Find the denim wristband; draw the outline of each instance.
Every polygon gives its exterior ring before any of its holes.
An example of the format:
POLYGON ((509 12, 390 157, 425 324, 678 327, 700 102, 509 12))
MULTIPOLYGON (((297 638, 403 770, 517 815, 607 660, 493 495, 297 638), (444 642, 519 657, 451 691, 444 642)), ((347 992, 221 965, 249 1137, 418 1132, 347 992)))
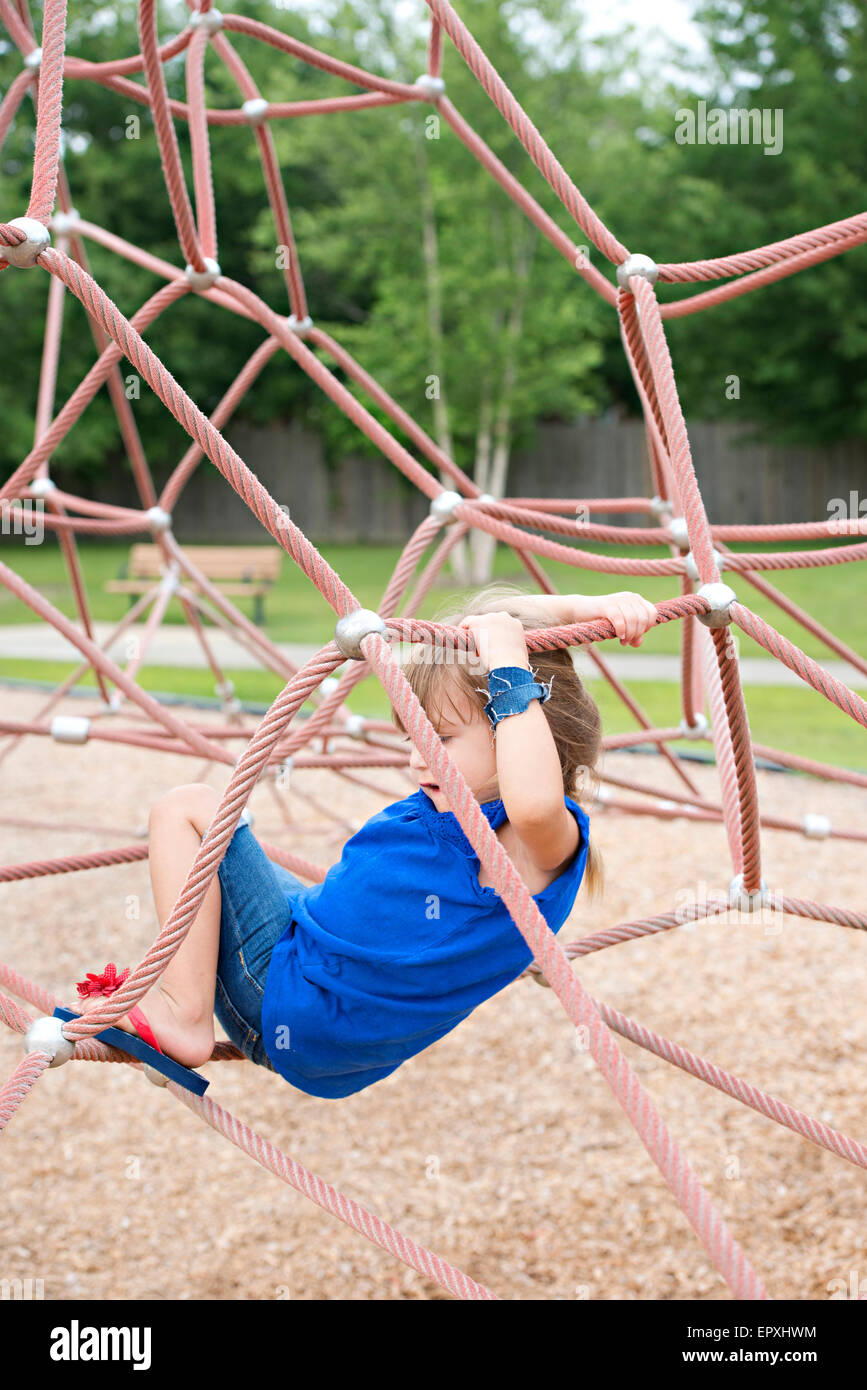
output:
POLYGON ((535 673, 523 667, 496 667, 488 675, 488 689, 489 699, 484 708, 492 727, 510 715, 524 712, 534 698, 543 703, 550 697, 553 676, 547 685, 535 681, 535 673))
POLYGON ((491 670, 487 677, 489 694, 494 698, 512 688, 523 685, 528 686, 535 683, 534 673, 529 669, 524 667, 510 666, 499 666, 491 670))

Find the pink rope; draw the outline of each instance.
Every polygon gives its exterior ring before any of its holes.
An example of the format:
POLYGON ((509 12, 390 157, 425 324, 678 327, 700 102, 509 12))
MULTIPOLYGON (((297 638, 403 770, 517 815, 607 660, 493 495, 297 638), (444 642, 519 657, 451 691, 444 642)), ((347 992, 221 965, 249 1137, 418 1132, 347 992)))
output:
POLYGON ((453 106, 447 98, 441 97, 436 108, 466 146, 496 179, 509 195, 559 252, 596 291, 603 299, 612 304, 616 302, 616 292, 602 274, 583 255, 579 256, 578 248, 502 163, 453 106))
MULTIPOLYGON (((184 580, 177 593, 216 680, 222 679, 201 619, 208 615, 287 682, 253 734, 238 720, 221 729, 184 722, 146 695, 132 679, 164 615, 169 596, 155 585, 117 626, 117 635, 149 606, 141 655, 122 672, 95 642, 75 536, 144 532, 157 497, 117 366, 126 356, 193 440, 166 484, 159 505, 169 511, 205 454, 339 616, 358 607, 354 596, 219 433, 270 358, 281 348, 429 499, 441 491, 436 479, 314 355, 321 348, 464 497, 443 537, 431 516, 410 537, 378 607, 392 640, 432 641, 467 651, 467 634, 413 616, 450 552, 472 526, 509 545, 544 592, 554 591, 536 556, 603 573, 676 575, 681 593, 656 606, 660 622, 683 621, 682 698, 689 723, 706 686, 722 793, 719 807, 705 800, 666 744, 681 736, 678 728, 655 729, 592 645, 590 657, 640 725, 639 732, 604 736, 606 749, 655 743, 688 789, 667 795, 669 806, 609 797, 606 803, 627 813, 725 820, 732 861, 750 890, 760 881, 759 830, 762 824, 798 830, 797 821, 759 815, 753 755, 775 758, 786 767, 864 787, 867 776, 752 744, 736 664, 726 658, 724 630, 705 631, 696 618, 708 605, 696 595, 669 527, 577 526, 573 499, 510 498, 480 505, 477 485, 337 341, 314 326, 302 340, 262 299, 226 276, 202 296, 261 327, 266 336, 207 419, 149 349, 142 332, 192 289, 181 269, 80 218, 38 262, 52 275, 34 447, 0 492, 0 499, 23 497, 102 384, 107 382, 133 469, 141 507, 112 507, 55 490, 43 517, 62 545, 82 628, 77 628, 8 567, 0 564, 0 582, 76 645, 85 660, 59 693, 93 668, 105 701, 110 680, 133 704, 128 725, 91 722, 90 738, 236 764, 229 784, 169 919, 118 995, 65 1030, 75 1042, 74 1059, 134 1063, 92 1037, 131 1007, 160 975, 186 935, 255 782, 290 757, 297 768, 330 768, 348 778, 364 767, 406 767, 406 757, 383 721, 367 720, 361 746, 327 745, 343 734, 350 690, 373 668, 432 769, 535 957, 529 972, 550 984, 573 1023, 589 1026, 592 1055, 735 1297, 765 1297, 763 1287, 693 1173, 610 1033, 611 1028, 797 1132, 863 1167, 864 1147, 590 998, 571 971, 571 957, 728 909, 728 904, 696 903, 690 913, 622 924, 564 949, 557 941, 441 745, 381 636, 364 639, 365 660, 351 662, 329 695, 320 693, 321 679, 344 661, 330 642, 300 670, 204 576, 169 531, 157 537, 165 559, 175 561, 184 580), (52 422, 64 286, 81 300, 97 344, 99 359, 52 422), (83 236, 168 281, 128 322, 92 278, 84 255, 83 236), (669 543, 667 560, 602 557, 584 548, 590 542, 669 543), (432 540, 440 540, 399 617, 394 616, 432 540), (228 746, 233 738, 250 739, 237 763, 228 746), (302 704, 316 699, 315 713, 295 721, 302 704)), ((0 143, 28 90, 36 103, 36 141, 29 215, 48 223, 58 194, 64 212, 72 206, 59 155, 63 76, 99 83, 152 109, 166 185, 183 258, 199 271, 218 247, 208 127, 246 123, 241 109, 210 110, 205 103, 204 62, 209 41, 247 101, 260 92, 226 35, 236 31, 363 89, 361 95, 267 104, 266 121, 428 99, 419 87, 366 72, 246 17, 224 14, 223 32, 185 31, 159 46, 154 0, 140 0, 141 54, 97 65, 65 54, 65 0, 45 0, 40 73, 19 72, 0 106, 0 143), (195 212, 190 202, 172 118, 190 122, 195 212), (186 51, 187 101, 168 99, 163 64, 186 51)), ((702 583, 717 578, 713 547, 726 552, 726 568, 741 575, 839 655, 866 671, 867 662, 757 575, 761 572, 849 563, 867 558, 865 543, 779 554, 730 552, 724 543, 825 540, 840 534, 828 521, 752 526, 713 525, 705 515, 662 324, 783 277, 867 241, 867 213, 735 256, 659 267, 659 282, 686 283, 739 275, 731 284, 662 307, 643 277, 614 290, 443 96, 437 96, 435 109, 524 214, 618 314, 627 357, 644 411, 654 488, 683 517, 702 583)), ((184 1095, 185 1103, 271 1171, 459 1298, 492 1298, 491 1293, 329 1186, 212 1103, 184 1095)), ((428 72, 441 72, 443 34, 449 37, 584 234, 616 265, 628 254, 583 198, 447 0, 431 0, 428 72)), ((732 621, 860 724, 867 725, 867 703, 740 603, 732 604, 732 621)), ((306 317, 306 292, 269 124, 254 131, 277 236, 290 252, 284 278, 295 319, 306 317)), ((0 882, 139 861, 149 852, 140 844, 1 867, 0 882)), ((613 639, 610 622, 543 628, 527 635, 530 652, 613 639)), ((0 1128, 12 1116, 49 1062, 46 1054, 31 1052, 0 1091, 0 1128)), ((867 914, 808 900, 783 899, 782 911, 867 931, 867 914)), ((23 56, 36 46, 25 8, 0 0, 0 15, 23 56)), ((0 964, 0 982, 47 1013, 56 1005, 50 993, 0 964)), ((0 721, 15 742, 51 733, 45 717, 58 692, 35 719, 0 721)), ((271 858, 316 883, 324 869, 275 845, 263 844, 271 858)), ((592 512, 651 512, 649 498, 583 499, 592 512)), ((0 1018, 21 1033, 31 1020, 13 1001, 0 994, 0 1018)), ((21 244, 23 232, 0 223, 0 247, 21 244)), ((221 1043, 212 1060, 238 1059, 237 1049, 221 1043)), ((316 797, 296 788, 301 800, 335 819, 316 797)), ((648 795, 649 789, 614 776, 608 782, 648 795)), ((867 522, 855 522, 846 534, 867 537, 867 522)), ((867 833, 833 830, 860 842, 867 833)))
POLYGON ((486 870, 574 1026, 587 1028, 591 1053, 706 1250, 737 1298, 763 1298, 767 1296, 759 1279, 689 1166, 627 1059, 613 1041, 593 1001, 569 967, 568 960, 503 847, 485 819, 466 781, 447 755, 423 709, 380 635, 366 636, 361 645, 412 740, 425 759, 486 870))
POLYGON ((34 155, 34 174, 27 216, 43 223, 47 221, 53 210, 58 178, 62 106, 63 64, 66 30, 66 0, 45 0, 42 39, 42 56, 38 85, 36 141, 34 155))
MULTIPOLYGON (((96 62, 75 57, 66 57, 66 76, 97 81, 105 75, 127 75, 142 72, 145 66, 145 59, 141 53, 128 58, 96 62)), ((160 47, 158 53, 160 64, 164 63, 184 50, 190 42, 193 31, 187 28, 160 47)), ((137 91, 142 92, 142 88, 136 87, 137 91)))
POLYGON ((830 675, 822 667, 755 614, 736 601, 731 607, 733 621, 800 677, 811 685, 839 708, 863 726, 867 728, 867 703, 843 682, 830 675))
MULTIPOLYGON (((300 322, 307 316, 306 292, 300 270, 300 264, 292 230, 288 204, 280 172, 273 136, 268 124, 255 127, 266 188, 274 219, 278 245, 285 246, 289 251, 288 261, 283 270, 292 312, 300 322)), ((224 35, 218 32, 213 37, 213 47, 234 77, 240 88, 245 100, 260 99, 260 93, 247 68, 224 35)))
POLYGON ((351 1228, 364 1234, 367 1239, 435 1282, 458 1298, 466 1300, 492 1300, 497 1296, 443 1259, 400 1232, 366 1208, 321 1179, 265 1139, 207 1096, 197 1097, 170 1082, 168 1090, 221 1134, 265 1168, 351 1228))
POLYGON ((0 1089, 0 1134, 4 1131, 9 1121, 21 1105, 44 1070, 49 1067, 52 1059, 49 1054, 39 1051, 29 1053, 21 1060, 9 1079, 0 1089))
POLYGON ((388 93, 398 97, 418 99, 419 91, 410 84, 391 81, 367 72, 353 65, 331 57, 298 40, 284 34, 257 20, 233 14, 223 14, 223 29, 259 38, 274 48, 300 58, 312 66, 341 77, 355 84, 380 93, 388 93))
POLYGON ((753 743, 754 751, 757 756, 773 761, 785 767, 827 779, 834 779, 867 789, 867 775, 799 756, 761 744, 753 743))
POLYGON ((590 207, 551 152, 540 134, 447 0, 426 0, 432 13, 453 42, 470 69, 513 130, 559 199, 597 247, 611 261, 618 265, 627 258, 627 250, 607 229, 590 207))
POLYGON ((682 317, 733 299, 768 284, 773 283, 849 250, 862 243, 863 236, 854 234, 849 237, 782 260, 770 266, 724 286, 663 305, 660 312, 664 319, 682 317))
POLYGON ((197 222, 203 255, 217 259, 217 234, 208 131, 205 112, 204 77, 204 61, 209 39, 207 33, 201 29, 196 31, 186 53, 187 81, 190 103, 189 131, 192 150, 197 222))
POLYGON ((148 847, 143 844, 115 849, 104 850, 89 854, 83 854, 0 867, 0 882, 7 882, 116 864, 134 862, 148 857, 148 847))
POLYGON ((9 0, 0 0, 0 15, 15 43, 24 57, 33 49, 32 37, 29 29, 9 0))
POLYGON ((664 281, 689 281, 714 279, 770 266, 790 257, 824 247, 830 247, 842 241, 855 243, 867 241, 867 212, 746 252, 715 259, 676 264, 660 264, 658 277, 664 281))
POLYGON ((32 1004, 44 1014, 52 1013, 58 1002, 51 993, 36 983, 31 981, 4 963, 0 961, 0 981, 18 997, 26 1000, 32 1004))
POLYGON ((655 1033, 609 1006, 597 1001, 600 1013, 606 1023, 621 1035, 686 1071, 805 1138, 860 1167, 867 1167, 867 1146, 811 1117, 746 1081, 707 1061, 678 1044, 655 1033))
MULTIPOLYGON (((25 69, 16 76, 10 85, 0 105, 0 147, 2 147, 11 125, 27 91, 35 81, 35 74, 25 69)), ((0 240, 3 240, 3 232, 18 230, 2 226, 0 230, 0 240)), ((5 244, 11 244, 8 235, 5 239, 5 244)))
POLYGON ((30 1015, 12 1000, 0 993, 0 1020, 13 1030, 22 1034, 27 1032, 33 1020, 30 1015))
POLYGON ((141 0, 139 11, 139 26, 141 45, 163 170, 180 243, 187 262, 197 271, 205 270, 203 255, 196 232, 175 132, 168 107, 168 99, 162 63, 160 59, 156 27, 156 0, 141 0))

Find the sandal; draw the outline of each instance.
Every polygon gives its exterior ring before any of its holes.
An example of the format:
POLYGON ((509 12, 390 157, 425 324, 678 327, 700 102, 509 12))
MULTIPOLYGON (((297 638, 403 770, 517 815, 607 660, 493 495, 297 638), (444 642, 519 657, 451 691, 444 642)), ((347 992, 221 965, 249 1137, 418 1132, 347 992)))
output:
MULTIPOLYGON (((140 1036, 112 1026, 106 1028, 93 1036, 99 1041, 123 1050, 170 1080, 198 1095, 203 1095, 209 1084, 197 1071, 186 1067, 164 1054, 144 1015, 135 1005, 126 1015, 140 1036)), ((129 967, 118 975, 116 966, 110 962, 100 976, 88 973, 85 980, 77 983, 79 997, 109 996, 118 990, 130 974, 129 967)), ((54 1011, 54 1016, 66 1022, 86 1016, 59 1005, 54 1011)))

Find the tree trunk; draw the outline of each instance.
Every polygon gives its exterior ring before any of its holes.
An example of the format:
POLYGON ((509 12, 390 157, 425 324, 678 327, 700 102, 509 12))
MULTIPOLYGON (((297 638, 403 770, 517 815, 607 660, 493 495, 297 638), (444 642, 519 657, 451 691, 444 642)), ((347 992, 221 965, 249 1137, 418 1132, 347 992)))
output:
MULTIPOLYGON (((439 447, 450 459, 454 458, 445 387, 440 275, 434 199, 430 178, 425 138, 418 138, 424 262, 425 266, 431 363, 435 392, 433 397, 434 437, 439 447)), ((466 538, 462 538, 452 550, 448 561, 455 583, 465 585, 469 582, 470 562, 466 538)), ((454 482, 443 470, 438 469, 440 482, 447 489, 454 490, 454 482)))
MULTIPOLYGON (((513 280, 516 290, 510 309, 506 330, 506 353, 496 414, 493 426, 493 453, 485 473, 486 483, 481 483, 477 472, 476 480, 481 488, 497 498, 505 496, 511 445, 511 396, 515 385, 520 338, 529 279, 537 238, 537 229, 531 225, 520 245, 514 270, 513 280)), ((475 587, 487 584, 492 576, 497 538, 482 530, 474 530, 471 536, 471 581, 475 587)))
MULTIPOLYGON (((487 384, 483 382, 479 408, 479 418, 476 437, 474 480, 482 492, 489 491, 489 481, 491 461, 493 426, 493 402, 487 384)), ((470 535, 473 540, 477 534, 474 530, 470 535)))

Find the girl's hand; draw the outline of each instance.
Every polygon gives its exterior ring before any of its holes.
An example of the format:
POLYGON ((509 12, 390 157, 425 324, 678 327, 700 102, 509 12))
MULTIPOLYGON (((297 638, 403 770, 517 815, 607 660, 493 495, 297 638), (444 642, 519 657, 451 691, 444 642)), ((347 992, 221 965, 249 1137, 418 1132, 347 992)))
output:
POLYGON ((608 619, 613 625, 622 645, 640 646, 645 632, 657 623, 658 617, 656 606, 634 591, 620 591, 594 599, 594 615, 608 619))
POLYGON ((462 619, 458 626, 471 632, 477 649, 481 668, 487 671, 499 666, 520 666, 529 668, 529 655, 524 634, 524 629, 520 620, 505 612, 494 612, 481 615, 475 615, 462 619))

